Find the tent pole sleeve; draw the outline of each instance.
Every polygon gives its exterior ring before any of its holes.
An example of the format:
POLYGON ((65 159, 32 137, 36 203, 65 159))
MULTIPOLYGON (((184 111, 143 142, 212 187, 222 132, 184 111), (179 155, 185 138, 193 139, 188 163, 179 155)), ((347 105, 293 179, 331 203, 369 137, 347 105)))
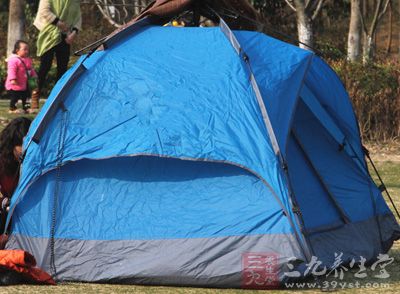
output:
POLYGON ((305 84, 301 91, 300 97, 314 115, 320 122, 334 139, 340 145, 344 144, 345 139, 346 139, 344 134, 336 124, 331 117, 325 110, 318 100, 314 95, 308 88, 305 84))
POLYGON ((317 177, 323 188, 329 197, 331 201, 341 217, 341 218, 345 224, 351 223, 349 218, 340 206, 336 200, 334 196, 327 185, 324 181, 322 177, 309 157, 303 145, 300 141, 297 135, 293 129, 291 132, 294 139, 296 143, 299 147, 307 162, 317 177))
POLYGON ((283 163, 283 160, 276 137, 266 108, 260 91, 258 86, 254 75, 250 65, 248 57, 242 49, 236 37, 222 18, 220 18, 220 28, 235 50, 238 55, 244 60, 249 70, 250 76, 251 85, 253 89, 255 94, 261 111, 262 117, 266 127, 273 149, 275 153, 283 163))
POLYGON ((359 168, 364 174, 368 175, 368 171, 365 171, 364 165, 358 160, 358 156, 356 152, 350 143, 347 139, 345 135, 332 117, 324 108, 319 101, 311 91, 306 85, 304 85, 301 92, 300 97, 315 117, 326 130, 334 140, 338 143, 339 149, 344 151, 349 157, 353 159, 359 168))
MULTIPOLYGON (((280 150, 278 142, 274 131, 262 96, 256 80, 252 70, 248 55, 244 52, 238 40, 232 31, 223 19, 219 16, 220 24, 220 28, 222 32, 231 44, 238 55, 243 60, 247 67, 250 77, 250 82, 258 103, 266 129, 274 152, 277 157, 282 168, 285 174, 286 179, 288 180, 287 168, 287 165, 280 150)), ((293 218, 288 214, 288 219, 294 231, 300 246, 302 249, 306 259, 311 260, 312 253, 310 249, 311 247, 304 235, 301 236, 298 232, 297 227, 302 231, 302 225, 303 221, 300 213, 298 209, 293 206, 298 206, 294 203, 291 203, 292 211, 294 214, 293 218)), ((288 191, 290 200, 293 202, 292 191, 289 181, 288 181, 289 185, 288 191)))

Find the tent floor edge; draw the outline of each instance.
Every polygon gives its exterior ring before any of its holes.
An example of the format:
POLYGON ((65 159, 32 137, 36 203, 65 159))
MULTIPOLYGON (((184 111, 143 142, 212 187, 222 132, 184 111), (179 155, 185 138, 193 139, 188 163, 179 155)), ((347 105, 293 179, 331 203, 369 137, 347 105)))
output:
POLYGON ((393 244, 393 242, 400 239, 400 228, 392 213, 383 215, 379 215, 363 221, 350 223, 329 231, 310 234, 309 239, 312 244, 318 259, 328 266, 333 265, 336 257, 334 253, 341 256, 343 264, 351 262, 353 259, 358 262, 361 258, 365 258, 367 262, 373 262, 377 258, 379 254, 386 254, 393 244), (377 226, 377 220, 379 221, 382 232, 382 242, 379 237, 379 229, 377 226))
MULTIPOLYGON (((248 288, 250 267, 255 259, 260 261, 269 258, 274 266, 273 277, 275 287, 286 281, 286 273, 293 271, 289 264, 296 266, 300 265, 304 268, 305 260, 293 234, 272 234, 268 235, 251 235, 210 238, 180 239, 150 240, 97 240, 55 239, 55 249, 58 281, 68 281, 157 285, 172 285, 202 287, 231 288, 248 288), (112 259, 113 263, 108 262, 112 259)), ((19 234, 12 234, 7 245, 8 248, 22 248, 33 253, 37 260, 39 267, 48 270, 49 253, 46 245, 50 239, 29 237, 19 234)))

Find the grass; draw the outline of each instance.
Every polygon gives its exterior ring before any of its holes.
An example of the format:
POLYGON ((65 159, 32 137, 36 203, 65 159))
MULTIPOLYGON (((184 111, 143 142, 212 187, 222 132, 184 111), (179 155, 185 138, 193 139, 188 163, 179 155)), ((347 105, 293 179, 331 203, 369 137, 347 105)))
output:
MULTIPOLYGON (((64 283, 56 286, 38 286, 26 285, 3 287, 0 289, 0 293, 80 293, 164 293, 168 294, 177 293, 197 294, 204 293, 258 293, 261 291, 249 290, 223 289, 209 289, 199 288, 177 287, 139 286, 122 285, 100 284, 64 283)), ((348 283, 354 283, 358 280, 353 276, 357 271, 346 272, 343 280, 333 279, 329 279, 325 282, 346 282, 347 286, 340 291, 344 293, 400 293, 400 243, 398 240, 389 252, 389 256, 394 258, 394 262, 385 268, 391 277, 383 280, 371 277, 379 272, 368 270, 368 278, 360 280, 365 287, 366 283, 385 283, 377 288, 372 287, 368 288, 350 288, 348 283)), ((376 164, 381 175, 398 208, 400 208, 400 161, 398 158, 400 148, 397 145, 393 147, 387 148, 383 151, 375 145, 370 148, 372 151, 372 157, 377 161, 376 164)), ((4 100, 0 100, 0 131, 16 114, 7 114, 8 106, 8 102, 4 100)), ((269 290, 268 293, 321 293, 320 289, 312 289, 310 290, 269 290)), ((388 206, 392 208, 390 203, 387 198, 388 206)), ((337 286, 336 291, 340 288, 342 284, 337 286)), ((322 282, 321 287, 327 286, 322 282)), ((27 116, 33 118, 32 114, 27 116)))
MULTIPOLYGON (((12 114, 8 113, 9 105, 9 100, 0 100, 0 130, 2 130, 12 119, 17 117, 21 115, 22 114, 12 114)), ((33 114, 25 114, 27 115, 22 115, 24 116, 33 119, 35 115, 33 114)), ((17 104, 18 108, 22 108, 20 104, 17 104)))

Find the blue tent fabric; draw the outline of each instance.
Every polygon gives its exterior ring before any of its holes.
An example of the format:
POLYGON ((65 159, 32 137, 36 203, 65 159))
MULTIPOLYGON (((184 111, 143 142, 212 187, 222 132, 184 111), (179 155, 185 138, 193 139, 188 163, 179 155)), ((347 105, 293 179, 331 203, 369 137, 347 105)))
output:
POLYGON ((353 148, 356 156, 364 162, 364 168, 366 168, 366 164, 364 160, 364 155, 360 141, 360 133, 354 111, 352 107, 350 99, 342 83, 335 72, 322 60, 315 56, 306 77, 305 83, 313 94, 318 98, 320 103, 324 106, 325 110, 334 118, 341 129, 346 134, 346 139, 353 148))
POLYGON ((247 33, 237 33, 238 39, 244 50, 249 57, 251 61, 252 68, 259 86, 275 132, 281 150, 285 150, 287 135, 290 129, 291 119, 295 109, 298 95, 303 84, 303 80, 313 58, 312 53, 294 46, 290 46, 286 43, 273 39, 269 36, 245 32, 247 33), (275 56, 285 56, 284 59, 275 58, 275 56), (290 87, 284 87, 283 84, 290 85, 290 87), (266 42, 270 46, 264 46, 266 42), (276 103, 277 99, 281 103, 276 103))
MULTIPOLYGON (((59 205, 62 215, 70 222, 63 222, 58 225, 56 237, 72 239, 105 240, 134 239, 167 239, 190 238, 219 237, 229 235, 256 235, 265 233, 278 234, 292 234, 291 229, 279 205, 272 194, 261 181, 248 172, 240 168, 224 164, 195 161, 184 161, 175 159, 147 157, 121 157, 104 160, 83 160, 67 164, 62 172, 63 182, 63 193, 72 197, 60 198, 59 205), (114 186, 120 185, 118 193, 114 193, 114 186), (252 187, 252 194, 247 194, 248 187, 252 187), (81 195, 86 195, 86 202, 82 202, 81 195), (203 227, 203 222, 210 223, 209 227, 203 227), (99 215, 100 219, 94 223, 94 217, 99 215), (181 211, 177 203, 186 209, 181 211), (221 195, 220 190, 224 190, 227 194, 221 195), (135 206, 125 205, 131 201, 135 206), (208 201, 212 198, 212 208, 208 201), (113 218, 116 214, 122 218, 113 218)), ((27 199, 20 204, 14 214, 18 219, 21 211, 29 222, 21 226, 16 222, 14 229, 14 233, 27 233, 22 230, 28 229, 36 234, 32 237, 42 238, 50 236, 50 227, 44 227, 36 221, 37 217, 36 202, 52 204, 53 186, 48 187, 44 183, 55 183, 57 172, 53 171, 48 173, 32 186, 31 190, 34 195, 40 195, 40 199, 27 199)), ((51 212, 46 215, 50 223, 51 212)))
POLYGON ((34 253, 40 267, 52 272, 56 266, 58 280, 229 287, 243 287, 244 264, 249 253, 276 256, 276 277, 279 282, 287 280, 288 262, 294 259, 303 272, 312 254, 331 266, 334 251, 343 250, 347 259, 362 253, 372 260, 377 252, 386 252, 400 233, 397 223, 365 168, 357 124, 347 93, 330 67, 311 53, 256 32, 234 31, 236 39, 249 60, 249 69, 221 28, 182 28, 147 26, 125 35, 106 49, 81 58, 56 85, 42 110, 34 121, 24 143, 25 154, 20 181, 11 203, 12 227, 8 248, 22 248, 34 253), (271 131, 267 129, 255 88, 250 79, 253 74, 287 170, 272 146, 271 131), (341 134, 360 160, 339 149, 335 134, 341 134), (359 251, 350 246, 358 241, 359 251), (361 232, 371 230, 369 237, 361 232))

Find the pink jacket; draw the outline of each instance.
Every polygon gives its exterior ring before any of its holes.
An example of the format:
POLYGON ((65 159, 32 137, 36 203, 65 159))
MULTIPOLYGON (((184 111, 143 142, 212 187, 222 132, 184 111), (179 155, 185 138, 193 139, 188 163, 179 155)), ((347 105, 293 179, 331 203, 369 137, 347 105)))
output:
POLYGON ((6 60, 8 67, 7 73, 7 77, 5 85, 6 90, 23 91, 27 90, 27 82, 28 76, 27 78, 26 70, 22 61, 24 62, 28 71, 29 75, 33 77, 37 77, 36 73, 32 66, 32 61, 30 57, 24 58, 19 58, 18 55, 13 54, 6 60), (15 79, 17 83, 16 85, 11 84, 11 80, 15 79))

